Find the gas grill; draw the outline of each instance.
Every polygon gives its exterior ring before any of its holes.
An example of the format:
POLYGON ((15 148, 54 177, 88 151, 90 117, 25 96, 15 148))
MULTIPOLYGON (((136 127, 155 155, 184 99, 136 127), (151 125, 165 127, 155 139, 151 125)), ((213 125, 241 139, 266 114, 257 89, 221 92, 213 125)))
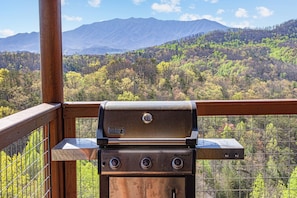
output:
POLYGON ((101 197, 194 197, 195 193, 195 161, 196 155, 195 148, 198 136, 196 109, 196 104, 189 102, 105 102, 100 106, 99 113, 99 123, 97 133, 97 143, 100 148, 98 152, 100 181, 101 197))
POLYGON ((244 155, 243 147, 234 139, 206 139, 198 138, 197 111, 195 102, 191 101, 137 101, 133 102, 115 101, 107 101, 100 104, 98 120, 98 128, 96 134, 96 139, 72 138, 65 139, 52 150, 52 160, 61 161, 98 158, 98 169, 100 180, 100 198, 107 198, 132 197, 141 198, 173 198, 171 197, 191 198, 195 198, 195 181, 196 159, 243 159, 244 155))

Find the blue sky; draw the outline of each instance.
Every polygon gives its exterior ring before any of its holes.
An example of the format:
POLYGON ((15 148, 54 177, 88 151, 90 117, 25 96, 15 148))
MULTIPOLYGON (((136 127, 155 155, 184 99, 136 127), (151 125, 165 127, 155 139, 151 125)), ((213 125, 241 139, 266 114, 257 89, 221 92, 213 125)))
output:
MULTIPOLYGON (((84 24, 89 24, 95 22, 110 20, 116 18, 126 19, 131 17, 140 18, 144 18, 153 17, 162 20, 195 20, 204 18, 218 22, 229 27, 252 28, 264 28, 280 24, 291 19, 297 19, 297 0, 61 0, 62 8, 62 27, 63 31, 72 30, 84 24)), ((39 19, 38 0, 0 0, 1 9, 0 16, 0 38, 9 36, 20 33, 39 31, 39 19)))

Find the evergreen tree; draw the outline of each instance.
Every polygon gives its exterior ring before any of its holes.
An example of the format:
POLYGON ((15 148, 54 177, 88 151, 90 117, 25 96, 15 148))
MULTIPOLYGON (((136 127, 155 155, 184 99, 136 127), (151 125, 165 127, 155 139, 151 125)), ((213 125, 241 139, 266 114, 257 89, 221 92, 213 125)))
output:
POLYGON ((288 188, 283 191, 283 198, 290 198, 297 197, 297 166, 292 173, 289 180, 287 187, 288 188))
POLYGON ((251 197, 254 198, 265 198, 265 186, 263 176, 261 173, 259 173, 256 178, 253 184, 252 188, 252 192, 250 194, 251 197))

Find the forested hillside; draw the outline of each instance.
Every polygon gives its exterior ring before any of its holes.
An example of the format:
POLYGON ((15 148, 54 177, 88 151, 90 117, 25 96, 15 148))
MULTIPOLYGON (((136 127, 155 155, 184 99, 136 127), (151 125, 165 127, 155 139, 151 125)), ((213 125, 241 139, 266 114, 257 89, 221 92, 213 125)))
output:
MULTIPOLYGON (((166 100, 239 99, 264 99, 297 98, 297 20, 293 20, 271 28, 253 30, 249 29, 234 29, 227 32, 214 32, 203 35, 196 35, 161 45, 121 54, 93 55, 78 55, 64 56, 64 83, 65 101, 126 100, 166 100)), ((297 153, 296 136, 296 118, 274 118, 268 117, 257 119, 239 117, 241 118, 216 118, 215 122, 211 118, 202 122, 205 126, 200 126, 206 137, 232 137, 238 139, 245 148, 246 157, 244 161, 200 162, 205 167, 197 173, 212 178, 215 163, 222 165, 218 175, 223 180, 217 181, 209 180, 204 183, 211 189, 222 189, 220 197, 238 197, 238 192, 231 190, 236 188, 253 189, 244 191, 241 197, 261 197, 264 191, 268 194, 273 194, 277 197, 290 197, 287 187, 296 185, 296 170, 293 165, 297 160, 295 153, 297 153), (254 164, 266 169, 265 171, 247 165, 254 164), (264 181, 262 171, 266 174, 265 178, 271 178, 264 181), (230 167, 236 167, 237 172, 231 170, 230 167), (250 180, 242 179, 249 175, 250 180), (223 189, 230 189, 226 193, 223 189), (290 155, 279 155, 283 153, 290 155)), ((4 116, 40 103, 40 88, 39 55, 25 52, 15 53, 0 53, 0 117, 4 116)), ((83 166, 89 167, 90 162, 86 162, 83 166)))
MULTIPOLYGON (((196 35, 159 46, 147 48, 122 54, 106 55, 80 55, 64 56, 65 86, 65 101, 88 100, 172 100, 229 99, 296 98, 297 92, 297 21, 293 20, 271 28, 257 30, 247 29, 231 30, 227 32, 214 32, 204 35, 196 35)), ((0 54, 0 83, 2 88, 0 95, 0 105, 17 111, 40 102, 39 55, 25 52, 15 53, 6 52, 0 54)))

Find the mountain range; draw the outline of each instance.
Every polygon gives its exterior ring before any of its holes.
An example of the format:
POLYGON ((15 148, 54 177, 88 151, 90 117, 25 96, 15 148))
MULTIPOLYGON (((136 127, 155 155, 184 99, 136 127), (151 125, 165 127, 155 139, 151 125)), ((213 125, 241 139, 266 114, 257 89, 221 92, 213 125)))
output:
MULTIPOLYGON (((131 18, 127 19, 116 19, 83 25, 73 30, 63 32, 63 54, 95 54, 118 53, 139 49, 162 44, 171 41, 197 34, 201 34, 217 30, 226 30, 229 28, 217 22, 204 19, 200 20, 190 21, 160 20, 153 18, 131 18)), ((35 32, 30 33, 20 33, 16 35, 5 38, 0 38, 0 51, 26 51, 39 53, 40 49, 39 44, 39 33, 35 32)))

